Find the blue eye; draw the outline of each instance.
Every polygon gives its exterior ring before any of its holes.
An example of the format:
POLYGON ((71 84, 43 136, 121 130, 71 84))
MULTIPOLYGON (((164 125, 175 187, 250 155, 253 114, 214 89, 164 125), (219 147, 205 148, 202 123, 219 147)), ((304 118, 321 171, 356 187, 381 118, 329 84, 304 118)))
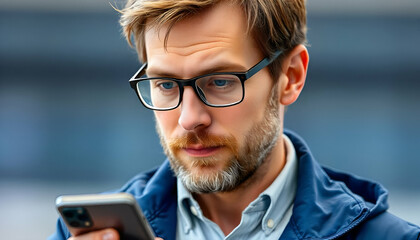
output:
POLYGON ((174 87, 174 83, 172 82, 165 82, 160 85, 165 89, 170 89, 174 87))
POLYGON ((219 87, 227 85, 228 81, 227 80, 217 79, 219 80, 214 80, 214 84, 217 86, 219 86, 219 87))

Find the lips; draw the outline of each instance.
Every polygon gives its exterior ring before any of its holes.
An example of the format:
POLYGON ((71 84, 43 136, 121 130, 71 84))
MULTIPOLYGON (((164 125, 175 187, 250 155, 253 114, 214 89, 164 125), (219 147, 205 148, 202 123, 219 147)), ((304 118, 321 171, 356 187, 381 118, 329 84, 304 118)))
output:
POLYGON ((195 146, 190 146, 183 149, 189 155, 193 157, 208 157, 216 153, 221 147, 213 147, 195 146))

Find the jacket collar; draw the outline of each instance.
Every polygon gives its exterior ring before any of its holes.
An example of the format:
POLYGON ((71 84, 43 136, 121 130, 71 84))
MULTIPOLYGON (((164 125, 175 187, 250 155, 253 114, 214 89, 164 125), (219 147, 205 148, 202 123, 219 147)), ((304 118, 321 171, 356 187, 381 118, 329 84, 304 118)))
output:
POLYGON ((375 215, 387 209, 387 191, 379 184, 345 174, 336 172, 327 168, 322 168, 314 159, 309 149, 304 141, 298 136, 291 131, 285 130, 285 134, 289 136, 295 146, 299 161, 298 180, 297 194, 294 203, 294 208, 292 217, 281 239, 334 239, 344 234, 364 220, 369 216, 375 215))
POLYGON ((176 235, 176 222, 177 214, 176 210, 177 206, 176 187, 176 179, 170 167, 169 161, 167 159, 157 170, 147 183, 141 196, 137 200, 143 210, 145 216, 157 236, 167 240, 174 240, 176 235))

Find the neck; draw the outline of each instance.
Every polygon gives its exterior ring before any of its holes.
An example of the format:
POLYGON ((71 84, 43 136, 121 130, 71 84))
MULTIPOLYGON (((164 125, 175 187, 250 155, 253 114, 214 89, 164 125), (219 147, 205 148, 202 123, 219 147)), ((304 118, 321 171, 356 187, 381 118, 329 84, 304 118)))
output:
POLYGON ((194 197, 199 204, 205 216, 214 222, 219 226, 226 236, 241 222, 242 213, 246 207, 260 195, 263 191, 269 187, 283 169, 286 162, 286 155, 283 137, 280 136, 276 145, 268 157, 253 175, 239 187, 233 191, 229 192, 219 192, 207 194, 194 194, 194 197))

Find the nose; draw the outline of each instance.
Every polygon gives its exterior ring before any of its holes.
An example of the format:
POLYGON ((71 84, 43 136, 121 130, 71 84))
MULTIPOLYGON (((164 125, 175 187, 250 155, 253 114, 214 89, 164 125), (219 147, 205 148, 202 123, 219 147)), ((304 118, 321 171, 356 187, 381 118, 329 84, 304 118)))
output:
POLYGON ((179 117, 178 124, 184 129, 188 131, 195 130, 199 128, 205 128, 211 124, 211 117, 208 111, 208 107, 200 100, 191 87, 185 87, 184 89, 182 101, 180 106, 181 110, 181 113, 179 117))

